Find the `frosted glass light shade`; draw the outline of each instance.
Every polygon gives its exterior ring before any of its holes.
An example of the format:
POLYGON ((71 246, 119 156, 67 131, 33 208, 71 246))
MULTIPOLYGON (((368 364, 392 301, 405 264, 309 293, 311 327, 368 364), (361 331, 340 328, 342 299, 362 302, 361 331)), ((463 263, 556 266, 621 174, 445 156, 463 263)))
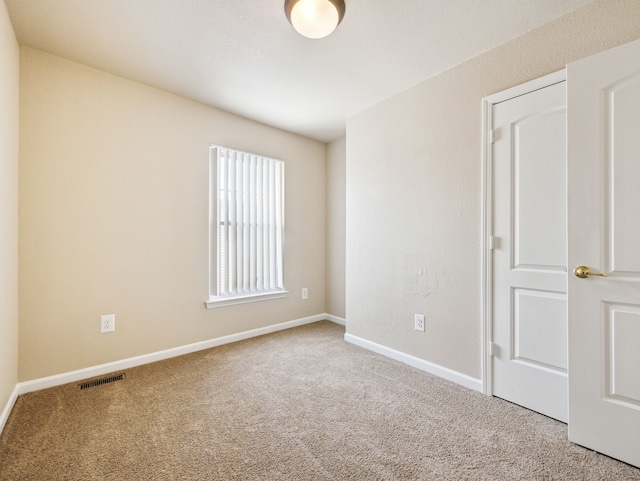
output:
POLYGON ((285 10, 287 17, 297 32, 308 38, 317 39, 325 37, 334 31, 341 21, 344 15, 345 9, 345 5, 343 0, 285 0, 285 10))

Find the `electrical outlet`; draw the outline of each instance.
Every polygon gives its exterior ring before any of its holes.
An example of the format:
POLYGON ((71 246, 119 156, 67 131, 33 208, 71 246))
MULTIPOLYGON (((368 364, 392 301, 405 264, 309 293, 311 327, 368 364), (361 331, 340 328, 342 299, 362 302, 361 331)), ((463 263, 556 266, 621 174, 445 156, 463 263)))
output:
POLYGON ((115 314, 110 314, 108 315, 102 315, 101 318, 101 333, 111 332, 115 331, 115 314))
POLYGON ((302 299, 308 299, 308 288, 302 288, 302 293, 301 295, 302 299))
POLYGON ((414 317, 414 326, 415 330, 423 332, 425 331, 425 316, 421 314, 415 314, 414 317))

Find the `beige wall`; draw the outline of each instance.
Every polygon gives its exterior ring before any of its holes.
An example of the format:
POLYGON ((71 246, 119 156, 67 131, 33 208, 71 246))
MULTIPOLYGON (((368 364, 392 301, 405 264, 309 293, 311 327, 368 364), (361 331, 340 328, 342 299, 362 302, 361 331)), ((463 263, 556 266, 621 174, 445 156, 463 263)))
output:
POLYGON ((640 3, 636 0, 599 0, 557 20, 437 76, 350 119, 347 125, 347 262, 346 266, 347 326, 348 333, 395 349, 476 378, 481 377, 481 262, 480 241, 481 217, 481 100, 485 96, 563 68, 568 62, 640 37, 640 3), (426 314, 426 333, 414 332, 413 313, 426 314))
POLYGON ((345 191, 346 173, 346 136, 328 144, 327 151, 327 247, 326 282, 327 313, 345 319, 345 248, 346 210, 345 201, 346 195, 345 191))
POLYGON ((24 381, 318 314, 325 312, 325 144, 253 122, 155 89, 61 59, 30 48, 22 47, 20 78, 20 309, 19 380, 24 381), (208 143, 215 143, 282 159, 286 166, 285 287, 291 291, 288 298, 208 310, 203 306, 208 293, 208 143), (116 332, 99 334, 100 314, 116 314, 116 332), (302 287, 309 288, 309 300, 300 300, 302 287))
POLYGON ((1 414, 17 382, 18 368, 18 182, 18 145, 19 85, 19 48, 4 3, 0 1, 0 207, 0 394, 0 412, 1 414))

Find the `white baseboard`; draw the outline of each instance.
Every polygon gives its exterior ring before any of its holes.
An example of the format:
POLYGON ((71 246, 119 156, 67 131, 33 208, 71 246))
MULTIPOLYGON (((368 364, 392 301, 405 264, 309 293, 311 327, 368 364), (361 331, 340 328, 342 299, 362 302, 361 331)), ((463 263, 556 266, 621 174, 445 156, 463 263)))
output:
POLYGON ((18 383, 17 388, 18 394, 22 394, 78 381, 97 376, 175 357, 267 334, 327 319, 326 314, 312 316, 234 334, 152 353, 103 364, 87 368, 24 382, 18 383))
POLYGON ((325 319, 337 324, 344 326, 346 326, 346 319, 332 315, 328 314, 325 314, 325 319))
POLYGON ((5 407, 0 415, 0 433, 2 433, 11 412, 13 408, 18 397, 19 393, 18 385, 16 385, 13 390, 9 398, 5 407))
POLYGON ((382 345, 349 334, 345 334, 345 341, 374 352, 398 361, 468 388, 482 393, 482 381, 450 369, 438 365, 382 345))

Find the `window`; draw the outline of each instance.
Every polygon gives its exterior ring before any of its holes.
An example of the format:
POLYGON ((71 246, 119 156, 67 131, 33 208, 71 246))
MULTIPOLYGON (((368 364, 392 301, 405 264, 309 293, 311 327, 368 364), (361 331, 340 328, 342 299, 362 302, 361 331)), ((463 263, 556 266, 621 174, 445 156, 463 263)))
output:
POLYGON ((285 296, 283 281, 284 182, 284 165, 283 161, 213 145, 210 149, 210 281, 208 308, 285 296))

